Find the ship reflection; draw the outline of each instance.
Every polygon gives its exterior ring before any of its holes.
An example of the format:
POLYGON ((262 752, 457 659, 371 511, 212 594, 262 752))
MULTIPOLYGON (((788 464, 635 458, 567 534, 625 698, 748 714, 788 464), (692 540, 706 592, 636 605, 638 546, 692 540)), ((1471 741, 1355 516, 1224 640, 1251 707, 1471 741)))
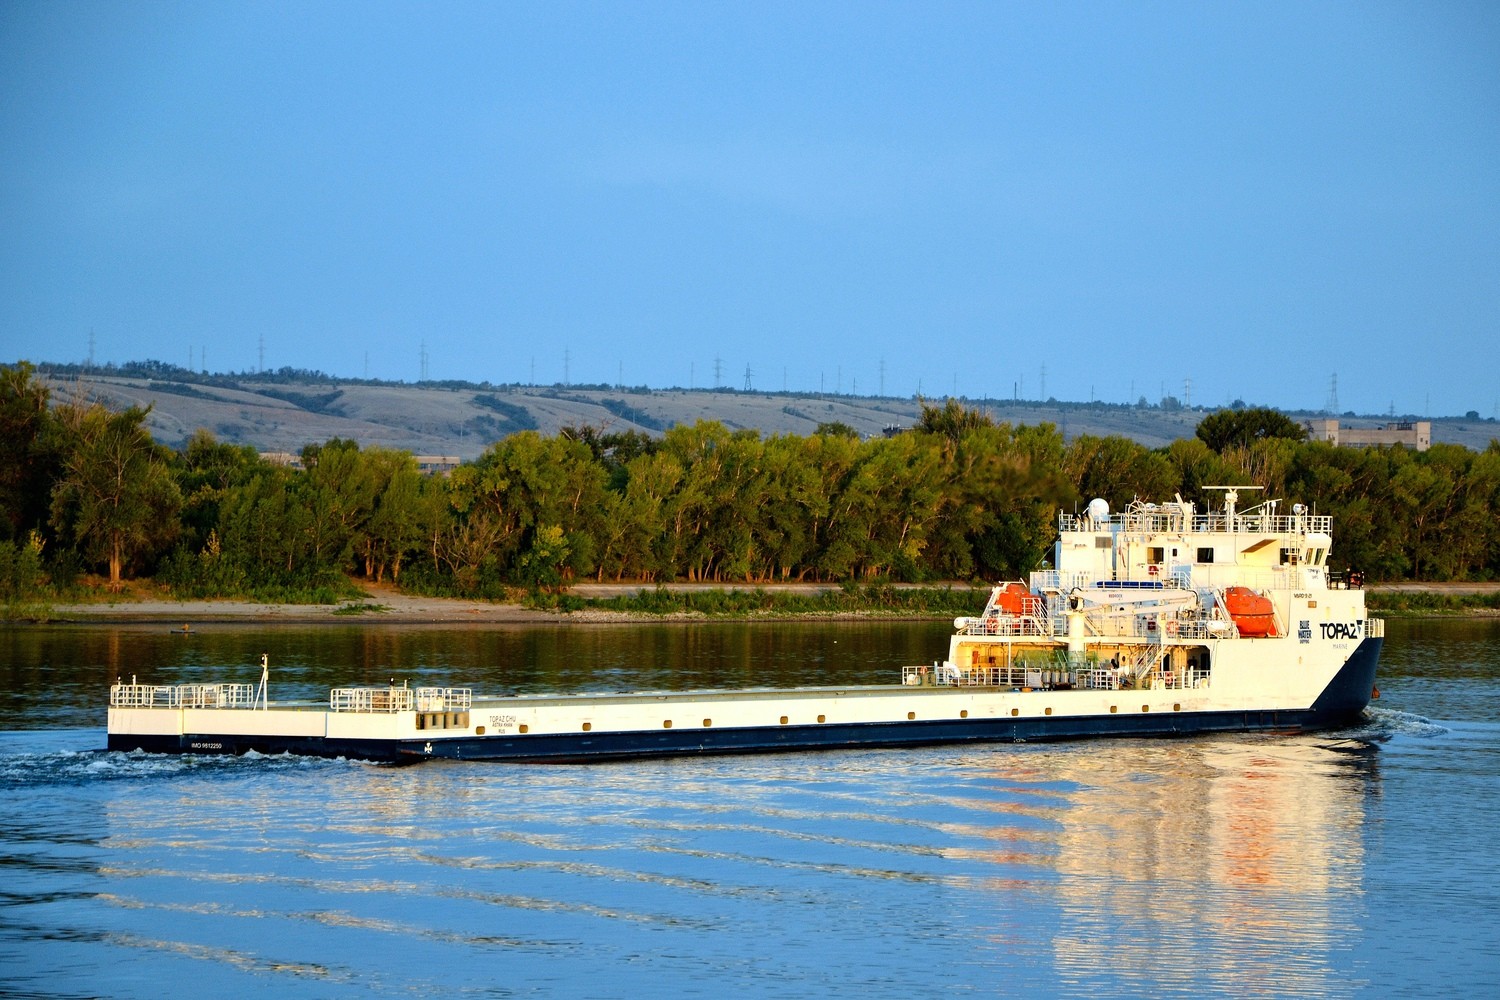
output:
POLYGON ((1230 737, 1178 742, 1129 743, 1052 749, 988 759, 986 770, 1011 792, 1046 787, 1025 810, 1055 831, 1042 838, 1036 828, 1013 840, 1014 829, 992 831, 1001 842, 989 861, 1032 866, 1031 889, 1041 894, 1032 933, 1049 940, 1060 993, 1219 993, 1241 996, 1335 996, 1354 992, 1361 984, 1340 980, 1337 956, 1354 945, 1363 915, 1364 799, 1376 784, 1374 748, 1326 738, 1230 737))

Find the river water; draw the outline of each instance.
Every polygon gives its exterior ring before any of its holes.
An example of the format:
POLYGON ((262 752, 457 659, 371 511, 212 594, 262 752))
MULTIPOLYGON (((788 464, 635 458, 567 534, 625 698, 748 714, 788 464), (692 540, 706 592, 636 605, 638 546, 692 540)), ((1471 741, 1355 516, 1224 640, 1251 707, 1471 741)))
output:
POLYGON ((197 759, 101 753, 106 685, 116 676, 160 683, 258 679, 260 652, 271 654, 273 697, 321 697, 331 685, 405 678, 420 684, 470 684, 479 691, 609 690, 890 680, 900 664, 929 661, 945 650, 945 624, 861 623, 549 628, 205 627, 186 637, 159 627, 49 627, 0 630, 4 699, 0 706, 0 996, 144 998, 260 995, 269 997, 1002 996, 1492 996, 1500 977, 1500 621, 1391 621, 1376 705, 1358 728, 1304 737, 1244 736, 798 754, 560 766, 430 762, 407 768, 291 758, 197 759))

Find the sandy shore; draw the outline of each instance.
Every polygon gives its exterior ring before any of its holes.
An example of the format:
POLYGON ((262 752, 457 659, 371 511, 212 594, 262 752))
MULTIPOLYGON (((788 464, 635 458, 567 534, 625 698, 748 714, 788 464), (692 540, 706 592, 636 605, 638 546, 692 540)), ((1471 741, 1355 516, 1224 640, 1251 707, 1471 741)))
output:
MULTIPOLYGON (((231 600, 187 601, 123 598, 119 601, 52 605, 50 622, 173 623, 192 626, 209 623, 262 623, 485 624, 489 625, 600 622, 662 621, 662 617, 594 610, 566 613, 532 610, 518 604, 406 595, 386 586, 360 585, 370 596, 333 605, 268 604, 231 600), (354 613, 351 609, 363 606, 372 606, 354 613)), ((1403 583, 1372 585, 1370 592, 1425 592, 1459 594, 1492 594, 1500 591, 1500 583, 1403 583)), ((638 584, 580 584, 570 591, 585 598, 603 598, 647 589, 638 584)), ((811 593, 834 588, 815 584, 786 584, 763 587, 772 592, 811 593)), ((724 589, 718 584, 673 584, 671 590, 724 589)), ((699 616, 683 615, 688 620, 699 616)))
MULTIPOLYGON (((176 600, 125 596, 121 600, 51 605, 49 621, 67 623, 172 623, 191 626, 209 623, 468 624, 536 624, 551 623, 661 621, 664 616, 593 610, 566 613, 526 609, 521 604, 407 595, 389 587, 359 583, 368 596, 330 605, 270 604, 233 600, 176 600)), ((651 589, 638 584, 590 584, 576 585, 569 592, 584 598, 603 598, 651 589)), ((836 587, 812 584, 766 585, 768 591, 811 594, 836 587)), ((729 589, 715 584, 673 584, 671 590, 729 589)), ((686 614, 680 617, 691 619, 700 617, 686 614)), ((742 590, 756 585, 741 585, 742 590)))

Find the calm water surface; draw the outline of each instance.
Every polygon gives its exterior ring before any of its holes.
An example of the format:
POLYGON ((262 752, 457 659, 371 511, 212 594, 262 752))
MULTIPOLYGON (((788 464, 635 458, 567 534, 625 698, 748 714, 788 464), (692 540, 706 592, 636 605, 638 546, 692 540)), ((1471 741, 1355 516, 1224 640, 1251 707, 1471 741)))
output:
POLYGON ((411 769, 291 758, 197 759, 102 753, 104 689, 114 676, 161 682, 257 679, 259 653, 271 653, 273 697, 321 697, 332 684, 388 680, 469 684, 482 691, 593 690, 877 681, 944 651, 943 623, 486 629, 206 628, 190 639, 157 628, 65 627, 0 631, 0 865, 0 995, 57 997, 654 996, 1491 996, 1500 977, 1500 851, 1500 621, 1390 622, 1378 706, 1359 728, 1307 737, 1256 736, 850 752, 569 766, 429 762, 411 769))

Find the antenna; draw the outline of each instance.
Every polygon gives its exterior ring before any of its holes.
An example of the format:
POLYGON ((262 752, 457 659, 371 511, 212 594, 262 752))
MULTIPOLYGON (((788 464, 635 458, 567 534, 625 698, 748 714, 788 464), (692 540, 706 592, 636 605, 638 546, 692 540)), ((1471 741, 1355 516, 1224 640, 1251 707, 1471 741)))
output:
POLYGON ((1184 401, 1183 399, 1184 408, 1191 409, 1191 391, 1192 381, 1190 377, 1184 378, 1184 401))
POLYGON ((879 363, 879 396, 885 397, 885 360, 882 358, 879 363))
POLYGON ((565 348, 564 367, 564 375, 563 384, 566 386, 570 384, 570 364, 571 356, 569 348, 565 348))
POLYGON ((92 369, 95 362, 95 351, 96 343, 94 330, 91 328, 89 333, 88 368, 92 369))
POLYGON ((1039 398, 1043 400, 1047 398, 1046 386, 1047 368, 1045 363, 1041 365, 1040 372, 1039 398))

